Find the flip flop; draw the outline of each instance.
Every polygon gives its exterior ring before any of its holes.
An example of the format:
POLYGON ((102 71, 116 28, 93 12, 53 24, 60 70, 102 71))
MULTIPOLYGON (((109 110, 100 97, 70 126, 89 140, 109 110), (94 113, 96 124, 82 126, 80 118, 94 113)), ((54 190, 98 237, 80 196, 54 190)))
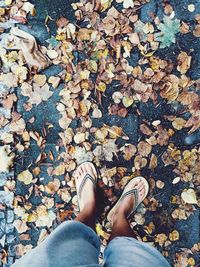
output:
MULTIPOLYGON (((93 163, 89 162, 85 162, 81 164, 80 164, 75 171, 73 175, 75 179, 76 188, 77 190, 77 194, 79 209, 80 209, 80 211, 83 206, 82 200, 81 199, 81 195, 84 187, 87 186, 88 186, 88 190, 96 190, 97 181, 98 175, 97 176, 97 171, 93 163), (77 175, 76 173, 81 166, 88 164, 91 166, 94 172, 95 176, 96 177, 92 177, 89 173, 86 173, 86 175, 82 177, 77 175), (90 180, 90 183, 88 183, 88 180, 90 180)), ((88 195, 89 197, 89 194, 88 195)))
POLYGON ((118 207, 119 207, 121 201, 126 197, 130 195, 133 195, 134 197, 134 204, 135 202, 133 209, 129 215, 128 214, 128 219, 130 218, 137 208, 140 203, 145 199, 148 193, 149 189, 149 185, 147 181, 144 177, 140 176, 134 178, 130 181, 128 183, 125 187, 123 192, 121 196, 117 202, 109 212, 107 216, 108 221, 111 223, 112 223, 112 219, 113 215, 118 207), (137 180, 143 181, 145 189, 145 193, 143 198, 139 203, 138 200, 138 190, 134 188, 136 184, 137 180))

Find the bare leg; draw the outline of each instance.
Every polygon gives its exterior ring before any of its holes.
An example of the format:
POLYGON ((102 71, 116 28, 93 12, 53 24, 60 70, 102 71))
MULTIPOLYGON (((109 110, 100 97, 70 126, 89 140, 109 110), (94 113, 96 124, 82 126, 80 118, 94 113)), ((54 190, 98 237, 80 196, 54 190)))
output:
MULTIPOLYGON (((113 216, 112 221, 112 225, 113 227, 112 232, 110 237, 109 242, 113 239, 118 236, 123 236, 136 238, 136 237, 132 229, 131 228, 127 218, 134 206, 134 200, 133 196, 127 196, 127 197, 123 199, 118 208, 113 216)), ((145 189, 144 185, 142 181, 141 181, 137 184, 136 188, 138 189, 138 195, 139 201, 144 198, 143 197, 145 193, 145 189)))
POLYGON ((90 227, 95 231, 96 215, 96 202, 92 203, 88 205, 84 208, 81 211, 78 215, 75 220, 81 222, 90 227))
MULTIPOLYGON (((81 222, 95 230, 96 216, 96 191, 94 187, 91 191, 91 187, 86 187, 89 185, 85 185, 85 186, 82 191, 81 195, 81 199, 80 212, 76 218, 75 220, 81 222)), ((75 178, 78 179, 82 179, 87 173, 91 175, 92 177, 96 177, 95 176, 94 172, 90 165, 85 164, 84 166, 78 168, 75 174, 75 178)), ((90 179, 87 183, 91 183, 90 179)))

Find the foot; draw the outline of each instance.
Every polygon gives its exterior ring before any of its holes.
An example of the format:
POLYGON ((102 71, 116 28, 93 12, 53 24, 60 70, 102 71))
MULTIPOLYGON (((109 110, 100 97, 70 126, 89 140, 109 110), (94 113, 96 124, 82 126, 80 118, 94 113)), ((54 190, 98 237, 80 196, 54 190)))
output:
POLYGON ((81 211, 86 208, 96 208, 96 190, 97 174, 96 170, 93 164, 89 162, 88 162, 81 164, 76 170, 73 176, 74 176, 76 184, 78 199, 80 211, 81 211), (83 182, 85 178, 85 182, 83 184, 83 182))
MULTIPOLYGON (((119 217, 120 219, 120 216, 125 216, 125 218, 127 218, 133 210, 135 206, 135 200, 133 194, 127 196, 120 201, 120 203, 113 214, 113 215, 111 219, 112 226, 119 217)), ((146 192, 145 191, 145 185, 144 180, 140 179, 136 180, 135 184, 133 188, 138 190, 138 203, 141 203, 145 197, 146 192)))

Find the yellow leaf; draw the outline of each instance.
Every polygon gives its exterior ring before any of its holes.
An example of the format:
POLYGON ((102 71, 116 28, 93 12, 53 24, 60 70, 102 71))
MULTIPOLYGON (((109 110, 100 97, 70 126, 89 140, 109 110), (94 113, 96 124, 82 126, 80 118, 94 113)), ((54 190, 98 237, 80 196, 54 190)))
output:
POLYGON ((98 68, 98 66, 96 62, 97 61, 91 60, 89 62, 90 70, 93 72, 97 72, 98 68))
POLYGON ((86 134, 84 133, 77 133, 74 137, 74 142, 77 144, 79 144, 85 141, 86 137, 86 134))
POLYGON ((127 108, 131 106, 133 104, 134 100, 126 96, 124 96, 122 100, 123 105, 127 108))
POLYGON ((27 220, 27 222, 35 222, 38 218, 37 214, 31 213, 33 214, 29 214, 27 220))
POLYGON ((24 184, 28 185, 32 183, 33 177, 32 173, 28 170, 24 170, 26 171, 21 172, 17 177, 19 181, 23 182, 24 184))
POLYGON ((96 87, 97 90, 101 92, 105 92, 106 88, 106 84, 104 82, 100 82, 96 87))
POLYGON ((167 236, 163 233, 159 234, 157 234, 155 238, 155 242, 159 243, 160 246, 162 246, 165 242, 167 240, 167 236))
POLYGON ((194 258, 191 257, 187 259, 187 261, 188 265, 193 266, 195 266, 195 262, 194 258))
POLYGON ((184 119, 180 118, 176 118, 172 123, 173 127, 178 130, 181 130, 184 126, 186 123, 186 121, 184 119))
POLYGON ((172 241, 176 241, 179 240, 179 232, 176 230, 172 231, 169 235, 169 239, 172 241))
POLYGON ((83 102, 85 101, 81 101, 80 103, 79 101, 79 111, 81 115, 82 116, 86 116, 88 112, 88 110, 87 105, 83 102))
POLYGON ((96 231, 98 235, 104 237, 102 238, 108 239, 109 237, 109 236, 106 232, 102 230, 102 226, 98 223, 96 226, 96 231))
POLYGON ((187 53, 186 52, 182 52, 178 55, 177 59, 178 63, 177 69, 181 74, 185 74, 189 69, 191 64, 191 61, 192 57, 187 55, 187 53))
POLYGON ((11 5, 12 4, 12 0, 5 0, 5 5, 11 5))
POLYGON ((64 165, 60 165, 56 167, 53 173, 55 175, 60 176, 58 175, 63 175, 65 172, 65 166, 64 165))
POLYGON ((184 190, 181 194, 181 196, 184 202, 188 203, 189 204, 197 204, 197 199, 196 194, 194 190, 190 188, 191 189, 188 189, 184 190))
POLYGON ((81 80, 85 80, 89 79, 90 73, 90 71, 86 70, 82 71, 80 73, 80 78, 81 80))
POLYGON ((109 8, 112 2, 112 0, 101 0, 101 10, 102 12, 109 8))
POLYGON ((56 35, 56 40, 61 41, 62 41, 66 40, 66 36, 67 38, 66 33, 62 32, 56 35))
POLYGON ((38 74, 34 75, 34 79, 33 77, 34 82, 38 84, 38 85, 42 87, 46 82, 46 76, 41 74, 38 74))

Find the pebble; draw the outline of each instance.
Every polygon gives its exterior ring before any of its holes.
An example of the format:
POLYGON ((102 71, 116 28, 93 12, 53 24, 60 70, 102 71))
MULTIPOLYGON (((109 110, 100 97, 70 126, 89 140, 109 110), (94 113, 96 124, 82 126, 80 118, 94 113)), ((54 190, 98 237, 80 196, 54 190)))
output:
POLYGON ((8 237, 7 235, 6 243, 9 244, 13 243, 15 240, 15 236, 13 235, 9 235, 8 237))
POLYGON ((1 173, 0 176, 0 186, 4 186, 7 180, 7 173, 1 173))
POLYGON ((5 233, 6 220, 4 219, 0 221, 0 239, 5 233))
POLYGON ((5 234, 0 240, 0 244, 3 248, 5 246, 5 242, 6 236, 5 234))
POLYGON ((14 220, 14 214, 13 210, 7 210, 7 223, 12 223, 14 220))
POLYGON ((6 234, 10 234, 14 232, 14 228, 13 224, 6 224, 6 234))
POLYGON ((5 213, 1 211, 0 212, 0 220, 5 218, 5 213))
POLYGON ((14 198, 14 194, 13 192, 1 191, 0 192, 0 204, 6 205, 8 207, 12 207, 12 205, 14 198))

